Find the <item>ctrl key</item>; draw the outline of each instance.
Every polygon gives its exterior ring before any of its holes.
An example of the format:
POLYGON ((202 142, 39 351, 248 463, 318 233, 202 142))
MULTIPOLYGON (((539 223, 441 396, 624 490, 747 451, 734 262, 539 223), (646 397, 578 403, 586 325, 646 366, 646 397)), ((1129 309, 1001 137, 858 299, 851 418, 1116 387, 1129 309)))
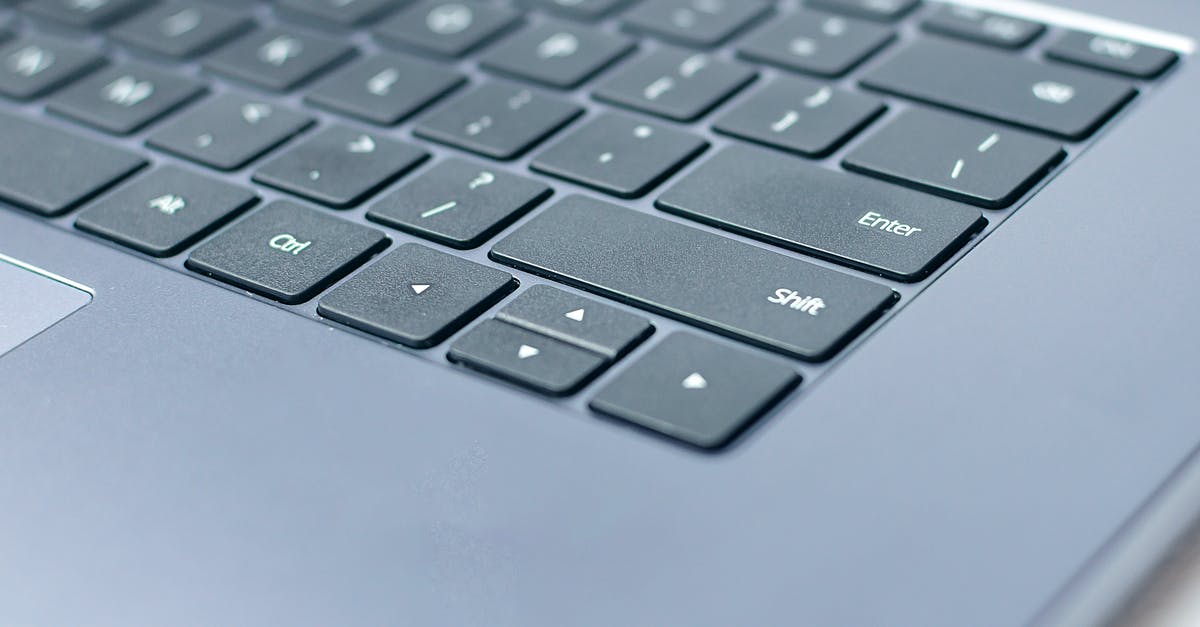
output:
POLYGON ((784 361, 687 333, 675 333, 654 347, 600 391, 589 405, 596 412, 627 421, 697 447, 712 449, 726 445, 754 421, 769 410, 800 383, 800 376, 784 361))
POLYGON ((327 215, 316 210, 281 201, 266 206, 225 230, 194 251, 186 262, 187 268, 288 304, 295 304, 308 300, 364 262, 390 242, 382 232, 327 215))

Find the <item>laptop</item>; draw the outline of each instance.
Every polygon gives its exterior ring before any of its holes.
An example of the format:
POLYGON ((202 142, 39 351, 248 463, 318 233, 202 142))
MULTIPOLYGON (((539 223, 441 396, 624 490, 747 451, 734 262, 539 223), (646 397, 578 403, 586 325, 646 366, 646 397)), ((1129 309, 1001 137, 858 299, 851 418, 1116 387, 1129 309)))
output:
POLYGON ((1200 4, 1173 0, 274 0, 8 0, 0 3, 0 626, 747 625, 978 627, 1117 624, 1200 515, 1200 405, 1197 401, 1196 157, 1200 4))

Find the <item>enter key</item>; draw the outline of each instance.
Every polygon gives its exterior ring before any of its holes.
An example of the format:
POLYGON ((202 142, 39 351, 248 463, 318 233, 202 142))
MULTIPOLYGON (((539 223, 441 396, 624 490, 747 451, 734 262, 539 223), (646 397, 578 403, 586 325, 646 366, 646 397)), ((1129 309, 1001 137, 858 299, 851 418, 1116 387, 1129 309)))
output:
POLYGON ((956 202, 852 174, 822 168, 775 152, 747 146, 729 146, 668 190, 656 203, 660 209, 741 234, 900 281, 915 282, 928 276, 987 224, 980 211, 956 202))

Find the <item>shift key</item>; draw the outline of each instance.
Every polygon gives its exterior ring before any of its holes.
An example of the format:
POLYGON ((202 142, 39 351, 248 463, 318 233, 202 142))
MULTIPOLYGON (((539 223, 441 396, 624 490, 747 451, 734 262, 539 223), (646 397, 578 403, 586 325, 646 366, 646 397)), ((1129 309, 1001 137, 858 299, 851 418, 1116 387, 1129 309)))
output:
POLYGON ((980 211, 959 203, 846 172, 825 169, 789 156, 753 147, 736 145, 728 147, 669 189, 656 203, 660 209, 801 252, 901 281, 912 282, 926 277, 987 224, 980 211))
POLYGON ((582 196, 568 196, 495 245, 490 256, 497 261, 804 360, 821 361, 828 360, 897 301, 898 295, 887 287, 727 237, 582 196))

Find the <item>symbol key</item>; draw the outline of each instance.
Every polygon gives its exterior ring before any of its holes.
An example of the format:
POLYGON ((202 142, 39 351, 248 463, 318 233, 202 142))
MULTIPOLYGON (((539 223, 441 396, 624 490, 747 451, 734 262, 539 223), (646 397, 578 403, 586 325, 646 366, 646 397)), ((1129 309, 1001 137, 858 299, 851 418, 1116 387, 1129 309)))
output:
POLYGON ((920 4, 920 0, 807 0, 808 5, 815 8, 878 21, 889 22, 895 21, 911 11, 920 4))
POLYGON ((202 95, 206 91, 202 85, 177 73, 166 73, 137 62, 127 62, 100 70, 54 95, 46 106, 49 111, 112 133, 129 135, 202 95))
POLYGON ((509 274, 416 244, 405 244, 350 279, 321 299, 318 309, 320 315, 375 335, 415 348, 428 348, 441 342, 515 289, 518 281, 509 274))
POLYGON ((575 295, 547 285, 534 285, 497 313, 498 319, 603 355, 613 360, 620 358, 650 336, 654 329, 648 320, 591 299, 575 295))
POLYGON ((453 343, 448 354, 448 359, 465 366, 530 388, 548 395, 565 396, 576 392, 597 375, 609 363, 603 356, 498 320, 485 320, 453 343))
POLYGON ((636 45, 626 36, 556 21, 548 21, 526 28, 490 50, 482 62, 483 67, 492 71, 554 87, 567 89, 575 87, 631 51, 636 45))
POLYGON ((134 181, 91 205, 80 214, 75 223, 76 227, 153 256, 164 257, 177 254, 245 210, 258 200, 251 190, 209 178, 175 166, 165 166, 134 181))
POLYGON ((384 43, 446 57, 460 57, 489 41, 510 27, 518 18, 518 14, 510 8, 478 3, 428 0, 404 10, 380 24, 374 31, 374 36, 384 43))
POLYGON ((278 201, 265 206, 221 232, 192 252, 185 265, 190 269, 288 304, 304 302, 360 265, 390 242, 382 232, 334 217, 324 212, 282 201, 278 201))
POLYGON ((356 52, 352 46, 339 41, 312 36, 289 30, 270 28, 250 34, 222 48, 204 60, 203 65, 209 71, 269 90, 287 91, 321 72, 350 58, 356 52))
POLYGON ((189 2, 185 3, 171 2, 154 7, 115 27, 111 32, 113 38, 127 45, 163 55, 178 58, 192 57, 215 48, 252 28, 253 22, 251 18, 242 14, 201 3, 189 2))
POLYGON ((585 20, 593 20, 598 19, 612 12, 621 6, 627 4, 630 0, 521 0, 521 5, 534 9, 538 9, 576 19, 585 20))
POLYGON ((151 135, 147 142, 152 147, 222 170, 233 170, 239 168, 303 131, 313 123, 312 118, 292 110, 249 99, 229 92, 209 100, 177 117, 151 135))
POLYGON ((264 164, 253 176, 254 180, 335 208, 346 208, 357 204, 423 162, 430 155, 417 147, 388 138, 339 125, 330 126, 290 147, 264 164))
POLYGON ((892 41, 896 35, 887 27, 862 21, 802 10, 771 23, 751 34, 742 44, 739 50, 740 56, 754 61, 771 64, 795 71, 826 77, 837 77, 846 73, 892 41))
POLYGON ((893 120, 850 153, 843 162, 846 168, 991 209, 1009 206, 1041 179, 1066 156, 1062 147, 1053 141, 997 125, 924 109, 910 109, 893 120))
POLYGON ((693 47, 710 47, 721 43, 769 12, 770 4, 762 0, 649 0, 643 2, 628 13, 623 20, 627 28, 669 41, 693 47))
POLYGON ((927 31, 961 39, 1012 49, 1024 47, 1039 36, 1045 31, 1045 26, 1038 23, 967 7, 946 4, 939 7, 922 23, 922 27, 927 31))
POLYGON ((701 448, 718 448, 726 444, 777 403, 800 383, 800 377, 788 364, 780 360, 688 333, 674 333, 652 348, 599 392, 589 405, 594 411, 632 423, 701 448))
POLYGON ((390 126, 398 123, 464 83, 466 79, 460 74, 440 66, 391 54, 380 54, 359 60, 335 72, 315 85, 305 98, 309 103, 380 125, 390 126))
POLYGON ((712 58, 703 54, 663 47, 625 66, 595 92, 596 99, 615 103, 679 121, 692 121, 705 114, 755 79, 756 72, 742 64, 712 58))
POLYGON ((713 127, 719 132, 811 157, 823 157, 835 150, 884 112, 884 104, 877 98, 801 78, 781 76, 757 91, 719 119, 713 127))
POLYGON ((0 95, 19 100, 27 100, 39 97, 103 65, 104 59, 94 52, 42 36, 31 36, 18 39, 0 47, 0 95))
POLYGON ((461 159, 448 159, 423 172, 410 182, 390 193, 372 206, 366 218, 457 248, 473 248, 480 245, 552 194, 552 190, 542 183, 461 159))
POLYGON ((535 93, 526 89, 495 83, 488 83, 449 103, 421 120, 413 132, 420 137, 447 144, 492 158, 503 160, 516 158, 582 114, 584 110, 571 103, 535 93))
POLYGON ((293 16, 302 20, 306 19, 320 23, 333 24, 343 27, 352 27, 362 24, 390 11, 396 4, 395 0, 276 0, 276 10, 283 14, 293 16))
POLYGON ((44 18, 71 27, 88 29, 104 27, 139 10, 148 4, 148 0, 31 0, 22 4, 22 9, 35 17, 44 18))
POLYGON ((643 122, 623 115, 607 113, 593 119, 535 157, 530 167, 536 171, 579 183, 620 197, 631 198, 643 195, 663 181, 706 149, 709 145, 703 139, 681 131, 643 122))

